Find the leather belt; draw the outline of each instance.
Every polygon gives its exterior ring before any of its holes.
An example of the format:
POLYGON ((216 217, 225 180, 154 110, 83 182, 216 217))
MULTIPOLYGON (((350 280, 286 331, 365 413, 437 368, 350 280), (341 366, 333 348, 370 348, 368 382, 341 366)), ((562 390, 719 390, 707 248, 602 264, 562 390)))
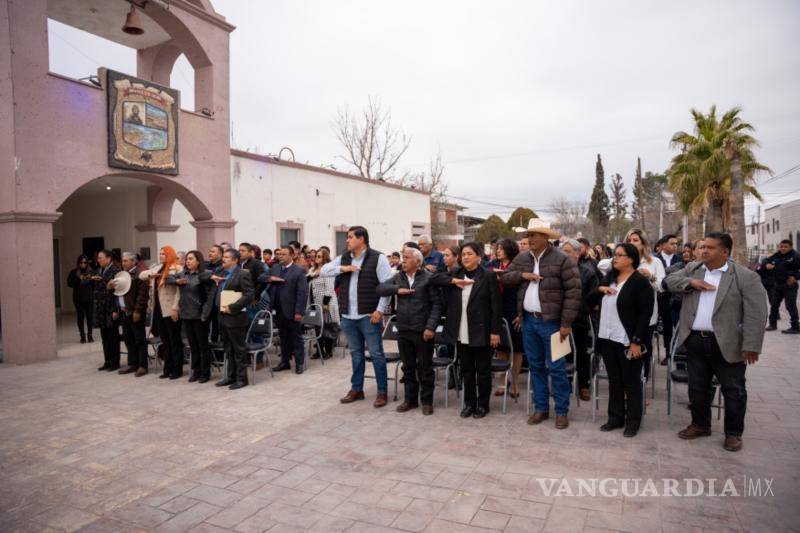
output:
POLYGON ((535 318, 541 319, 543 318, 543 314, 540 312, 528 312, 526 311, 525 313, 534 317, 535 318))
POLYGON ((715 335, 713 331, 707 331, 693 330, 692 329, 691 334, 697 335, 703 338, 715 338, 715 335))

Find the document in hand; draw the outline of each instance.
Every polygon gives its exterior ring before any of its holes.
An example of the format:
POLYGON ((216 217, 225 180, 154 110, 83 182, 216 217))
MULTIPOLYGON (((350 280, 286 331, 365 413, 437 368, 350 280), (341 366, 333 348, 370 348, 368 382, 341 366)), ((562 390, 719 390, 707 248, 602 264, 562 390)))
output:
MULTIPOLYGON (((228 290, 223 290, 220 295, 220 307, 228 306, 238 301, 242 297, 242 293, 238 291, 228 290)), ((240 312, 244 312, 247 309, 243 308, 240 312)))
POLYGON ((568 336, 562 343, 560 333, 561 332, 557 331, 551 335, 551 360, 554 362, 560 359, 571 352, 571 346, 568 336))

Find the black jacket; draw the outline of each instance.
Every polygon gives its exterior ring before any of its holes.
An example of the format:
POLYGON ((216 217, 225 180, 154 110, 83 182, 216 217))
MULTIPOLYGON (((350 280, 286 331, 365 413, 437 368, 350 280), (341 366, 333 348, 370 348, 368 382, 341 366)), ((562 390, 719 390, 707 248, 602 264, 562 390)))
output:
MULTIPOLYGON (((636 270, 625 282, 617 297, 617 311, 630 343, 642 344, 647 337, 650 320, 652 316, 654 303, 654 292, 649 280, 636 270)), ((589 305, 599 305, 604 295, 599 291, 599 287, 608 286, 616 279, 613 268, 600 282, 598 287, 589 296, 589 305)))
POLYGON ((800 253, 792 249, 789 253, 784 255, 780 251, 773 254, 767 258, 765 263, 775 265, 771 271, 765 270, 767 272, 771 272, 774 280, 775 286, 779 287, 786 286, 788 277, 792 276, 796 279, 800 278, 800 253))
MULTIPOLYGON (((241 292, 242 296, 234 303, 229 306, 230 313, 225 313, 219 312, 219 325, 227 327, 246 327, 248 323, 248 315, 245 308, 251 303, 254 297, 254 292, 251 274, 246 270, 239 267, 232 273, 231 278, 223 289, 241 292)), ((220 293, 223 287, 223 282, 221 282, 214 293, 216 301, 217 294, 220 293)), ((220 275, 224 276, 227 274, 223 271, 220 275)))
POLYGON ((85 272, 81 272, 76 268, 69 272, 67 280, 67 285, 73 289, 73 302, 76 306, 79 304, 89 304, 92 302, 94 289, 92 280, 89 278, 96 273, 89 267, 85 272), (80 278, 82 274, 85 278, 80 278))
POLYGON ((266 268, 263 262, 256 260, 252 258, 248 258, 247 260, 240 264, 241 268, 249 271, 255 295, 253 299, 258 299, 260 296, 262 291, 266 288, 266 284, 260 281, 259 278, 266 272, 266 268))
POLYGON ((93 281, 93 318, 94 326, 100 328, 112 328, 116 322, 112 315, 119 310, 118 300, 114 293, 113 289, 108 289, 107 285, 121 270, 114 262, 107 267, 104 273, 102 267, 96 274, 102 276, 102 281, 93 281))
POLYGON ((276 264, 270 269, 269 276, 281 277, 285 281, 270 283, 268 290, 272 308, 288 319, 292 319, 296 313, 302 315, 305 313, 308 296, 308 283, 302 268, 292 263, 283 275, 281 275, 282 265, 276 264))
MULTIPOLYGON (((433 275, 422 267, 416 271, 413 287, 414 292, 409 295, 397 296, 396 323, 398 331, 422 332, 427 329, 435 332, 442 314, 442 306, 441 289, 431 284, 433 275)), ((405 272, 400 272, 387 281, 378 285, 377 290, 378 297, 395 296, 400 288, 409 288, 409 279, 405 272)))
POLYGON ((127 314, 139 313, 141 317, 145 317, 147 313, 149 296, 149 282, 139 278, 140 270, 138 266, 130 272, 132 280, 130 290, 124 296, 125 307, 127 314))
POLYGON ((192 273, 185 269, 176 275, 168 277, 166 283, 174 285, 178 279, 186 279, 189 283, 182 285, 178 285, 180 293, 179 310, 180 319, 199 320, 207 321, 211 314, 217 287, 210 279, 211 272, 208 271, 192 273))
POLYGON ((599 281, 596 267, 589 261, 584 262, 579 262, 578 266, 581 282, 581 304, 578 316, 576 322, 582 324, 586 324, 587 318, 593 315, 592 308, 588 300, 591 293, 598 287, 599 281))
MULTIPOLYGON (((477 268, 468 304, 467 313, 469 336, 469 347, 488 347, 491 334, 501 335, 502 325, 502 300, 496 275, 482 267, 477 268)), ((444 291, 445 311, 446 316, 444 336, 448 343, 455 344, 458 340, 462 310, 462 290, 450 283, 453 278, 466 278, 464 267, 459 267, 450 274, 444 273, 435 274, 432 279, 433 284, 445 287, 444 291)))

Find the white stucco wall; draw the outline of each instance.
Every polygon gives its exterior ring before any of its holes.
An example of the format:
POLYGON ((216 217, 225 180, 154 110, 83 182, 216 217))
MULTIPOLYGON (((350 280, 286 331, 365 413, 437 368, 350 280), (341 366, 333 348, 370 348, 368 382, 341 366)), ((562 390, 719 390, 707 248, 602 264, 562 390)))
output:
POLYGON ((236 242, 248 241, 272 249, 278 244, 278 224, 290 221, 302 225, 302 242, 312 246, 329 245, 334 252, 335 230, 341 226, 363 225, 368 229, 372 247, 385 252, 397 251, 402 243, 412 239, 412 223, 424 223, 426 233, 430 228, 429 196, 417 192, 307 169, 291 167, 234 155, 231 159, 232 215, 238 222, 235 228, 236 242))

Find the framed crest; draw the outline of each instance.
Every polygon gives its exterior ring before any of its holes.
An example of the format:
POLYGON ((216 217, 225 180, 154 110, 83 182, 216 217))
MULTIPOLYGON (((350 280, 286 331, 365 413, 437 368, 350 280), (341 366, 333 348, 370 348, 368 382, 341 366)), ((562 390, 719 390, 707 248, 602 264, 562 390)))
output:
POLYGON ((106 70, 106 85, 108 105, 108 166, 117 168, 155 172, 173 175, 177 175, 179 171, 178 160, 178 127, 179 91, 111 70, 106 70))

